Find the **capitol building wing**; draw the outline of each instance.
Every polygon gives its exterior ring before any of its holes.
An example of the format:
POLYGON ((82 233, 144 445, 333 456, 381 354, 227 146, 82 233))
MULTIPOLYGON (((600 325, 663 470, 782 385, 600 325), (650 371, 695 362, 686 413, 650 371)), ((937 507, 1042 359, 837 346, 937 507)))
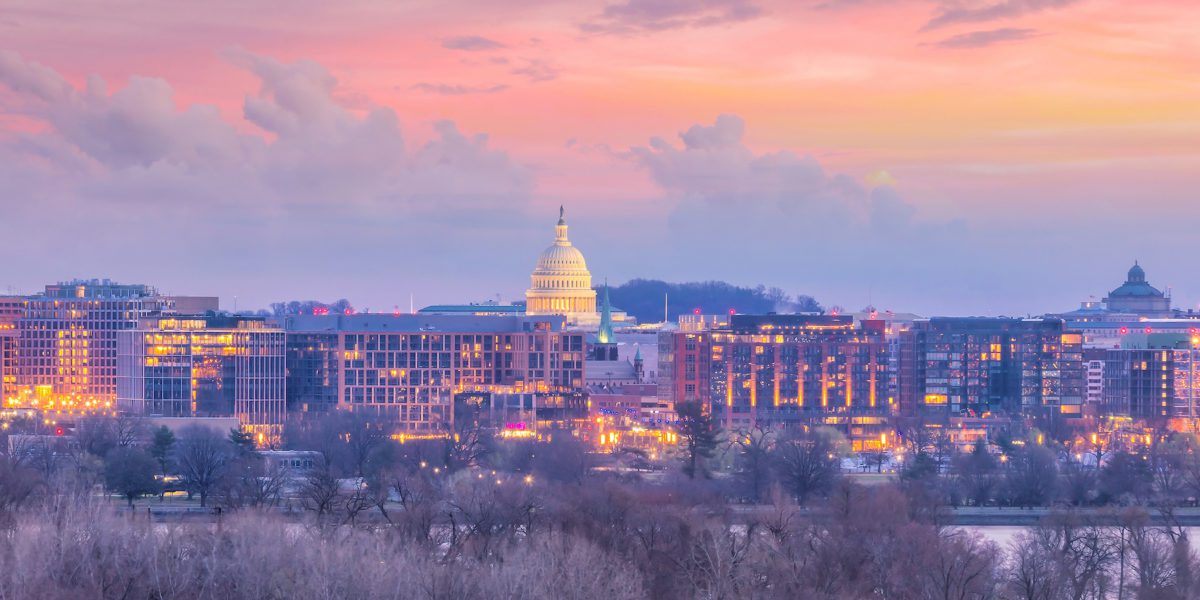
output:
POLYGON ((589 323, 597 320, 596 293, 592 286, 592 278, 583 255, 569 240, 567 226, 561 206, 560 217, 557 223, 555 242, 541 253, 531 277, 531 286, 526 292, 526 313, 530 315, 564 315, 569 323, 589 323))

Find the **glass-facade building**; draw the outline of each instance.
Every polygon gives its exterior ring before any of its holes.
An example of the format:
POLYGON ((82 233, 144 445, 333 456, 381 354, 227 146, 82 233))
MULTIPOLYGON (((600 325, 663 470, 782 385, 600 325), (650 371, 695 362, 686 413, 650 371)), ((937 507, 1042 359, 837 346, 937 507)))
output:
POLYGON ((282 328, 267 323, 261 318, 212 316, 204 317, 169 317, 142 318, 136 329, 121 332, 118 336, 117 361, 118 366, 117 387, 118 406, 123 411, 138 415, 170 417, 237 417, 243 428, 255 435, 260 444, 277 441, 281 434, 286 411, 284 350, 285 334, 282 328))
POLYGON ((296 414, 325 413, 338 408, 340 363, 342 359, 340 335, 335 332, 296 332, 288 332, 286 351, 287 403, 288 412, 296 414))
POLYGON ((113 409, 116 400, 117 340, 119 332, 136 328, 139 318, 169 310, 172 302, 146 285, 124 285, 105 280, 77 280, 48 286, 42 294, 22 299, 20 316, 16 321, 16 370, 13 390, 4 392, 6 405, 54 411, 77 412, 108 411, 113 409))
POLYGON ((1061 319, 955 318, 946 317, 915 321, 909 330, 901 334, 899 369, 896 380, 903 412, 921 414, 976 415, 1002 411, 1009 414, 1032 414, 1038 411, 1074 416, 1081 416, 1085 393, 1085 374, 1081 334, 1067 331, 1061 319))
POLYGON ((585 356, 584 333, 563 330, 563 317, 363 314, 359 315, 301 315, 287 318, 288 404, 295 410, 320 411, 331 407, 364 413, 401 432, 443 432, 454 423, 456 403, 469 401, 509 415, 529 429, 586 417, 586 400, 582 395, 585 356))
POLYGON ((1104 350, 1103 387, 1103 409, 1110 414, 1153 422, 1173 420, 1179 429, 1196 431, 1200 411, 1200 336, 1180 334, 1153 334, 1129 340, 1129 347, 1104 350))

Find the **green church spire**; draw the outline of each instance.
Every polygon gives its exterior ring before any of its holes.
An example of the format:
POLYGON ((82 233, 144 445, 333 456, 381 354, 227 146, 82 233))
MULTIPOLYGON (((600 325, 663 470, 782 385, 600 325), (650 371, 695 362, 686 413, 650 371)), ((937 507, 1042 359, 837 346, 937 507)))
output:
POLYGON ((605 280, 602 302, 599 329, 597 335, 598 342, 604 344, 609 344, 614 342, 614 338, 611 309, 607 280, 605 280))

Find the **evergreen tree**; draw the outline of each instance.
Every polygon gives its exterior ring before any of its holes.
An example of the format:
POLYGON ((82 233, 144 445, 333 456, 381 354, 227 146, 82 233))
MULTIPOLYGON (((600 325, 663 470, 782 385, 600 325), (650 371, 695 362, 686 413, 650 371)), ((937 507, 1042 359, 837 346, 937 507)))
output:
POLYGON ((229 433, 228 440, 232 444, 235 451, 240 457, 255 452, 255 443, 252 434, 239 428, 232 428, 229 433))
POLYGON ((161 475, 167 475, 170 470, 171 457, 173 453, 176 440, 174 433, 167 426, 162 426, 154 431, 152 443, 149 449, 151 456, 158 462, 161 475))
POLYGON ((686 456, 683 470, 692 480, 699 474, 707 476, 705 461, 713 457, 717 446, 718 427, 710 414, 704 411, 700 402, 680 402, 675 407, 679 418, 679 434, 686 456))

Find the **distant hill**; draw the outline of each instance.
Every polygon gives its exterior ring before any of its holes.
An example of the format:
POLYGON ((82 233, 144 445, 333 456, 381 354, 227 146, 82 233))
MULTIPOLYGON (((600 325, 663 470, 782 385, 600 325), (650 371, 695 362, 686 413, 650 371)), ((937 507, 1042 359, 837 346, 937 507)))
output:
MULTIPOLYGON (((760 285, 754 288, 737 286, 721 281, 671 283, 659 280, 635 279, 621 285, 609 287, 609 291, 612 305, 637 318, 638 322, 661 322, 663 318, 663 300, 666 293, 669 320, 673 321, 681 314, 690 313, 698 308, 705 314, 725 313, 732 309, 742 313, 793 312, 818 312, 824 310, 816 300, 806 295, 791 296, 779 288, 760 285)), ((597 289, 602 293, 602 287, 597 289)))

